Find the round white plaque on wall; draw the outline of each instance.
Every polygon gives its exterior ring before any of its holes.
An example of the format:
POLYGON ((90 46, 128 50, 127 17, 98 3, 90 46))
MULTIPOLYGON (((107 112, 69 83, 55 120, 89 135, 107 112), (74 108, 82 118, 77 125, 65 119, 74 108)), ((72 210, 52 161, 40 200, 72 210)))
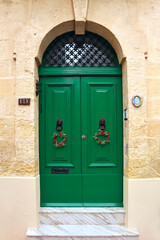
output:
POLYGON ((137 95, 132 98, 132 103, 134 107, 140 107, 142 104, 142 98, 139 96, 137 95))

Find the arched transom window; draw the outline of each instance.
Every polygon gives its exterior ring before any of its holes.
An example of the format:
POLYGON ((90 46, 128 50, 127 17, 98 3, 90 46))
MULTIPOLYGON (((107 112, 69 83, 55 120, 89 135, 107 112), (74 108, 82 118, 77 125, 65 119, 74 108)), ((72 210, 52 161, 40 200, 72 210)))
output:
POLYGON ((114 50, 107 40, 93 33, 89 32, 85 32, 85 35, 77 35, 73 32, 69 32, 60 36, 53 40, 46 50, 44 54, 42 62, 42 66, 47 68, 54 67, 111 67, 118 67, 119 65, 118 61, 117 56, 114 50))

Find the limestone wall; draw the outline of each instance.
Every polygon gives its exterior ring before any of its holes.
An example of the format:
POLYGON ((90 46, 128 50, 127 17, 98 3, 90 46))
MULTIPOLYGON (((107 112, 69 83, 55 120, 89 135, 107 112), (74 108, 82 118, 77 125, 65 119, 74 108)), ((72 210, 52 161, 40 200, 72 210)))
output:
POLYGON ((35 82, 38 77, 38 65, 47 46, 56 36, 68 31, 74 30, 78 33, 82 33, 85 30, 92 31, 106 38, 112 45, 116 51, 123 70, 123 94, 124 108, 128 108, 129 112, 129 120, 124 123, 124 171, 126 176, 130 178, 153 178, 160 177, 160 89, 159 85, 160 81, 160 0, 154 0, 85 0, 1 0, 0 3, 0 175, 5 176, 35 176, 39 173, 38 164, 39 159, 38 152, 38 99, 35 94, 35 82), (143 104, 139 109, 134 108, 131 102, 132 97, 137 94, 143 97, 143 104), (18 106, 18 100, 21 97, 27 97, 31 98, 31 106, 18 106))

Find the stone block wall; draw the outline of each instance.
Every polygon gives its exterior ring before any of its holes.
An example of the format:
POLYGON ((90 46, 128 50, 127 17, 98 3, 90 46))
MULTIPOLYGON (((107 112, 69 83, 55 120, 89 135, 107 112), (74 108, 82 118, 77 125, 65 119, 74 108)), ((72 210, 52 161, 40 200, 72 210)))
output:
POLYGON ((65 32, 75 30, 79 34, 84 32, 85 30, 92 31, 106 38, 116 50, 119 60, 123 70, 123 96, 124 108, 128 108, 129 114, 129 121, 124 123, 124 172, 127 177, 132 178, 155 178, 160 177, 160 90, 159 86, 160 80, 160 0, 118 0, 114 1, 110 0, 72 0, 4 0, 0 2, 0 117, 0 176, 36 176, 39 172, 38 164, 39 160, 38 151, 38 98, 35 94, 35 83, 38 78, 38 69, 43 53, 50 42, 57 36, 65 32), (143 99, 143 105, 139 108, 134 108, 131 102, 132 97, 138 93, 143 99), (18 100, 21 97, 27 97, 31 98, 31 106, 18 106, 18 100))
POLYGON ((87 30, 100 35, 109 41, 115 50, 122 68, 123 76, 123 107, 128 109, 129 117, 128 121, 124 121, 123 129, 124 137, 124 205, 126 212, 126 226, 137 229, 140 233, 140 240, 159 240, 160 232, 159 226, 160 198, 158 191, 160 187, 160 71, 160 0, 154 0, 28 0, 0 0, 0 181, 1 191, 0 204, 1 208, 0 221, 0 238, 5 240, 26 239, 26 231, 28 227, 37 227, 39 223, 38 212, 40 204, 39 179, 39 159, 38 104, 39 100, 35 93, 38 76, 38 70, 44 51, 55 37, 70 31, 74 31, 78 34, 82 34, 87 30), (143 105, 139 108, 133 107, 131 100, 134 95, 140 95, 143 99, 143 105), (31 98, 31 106, 18 106, 18 98, 31 98))

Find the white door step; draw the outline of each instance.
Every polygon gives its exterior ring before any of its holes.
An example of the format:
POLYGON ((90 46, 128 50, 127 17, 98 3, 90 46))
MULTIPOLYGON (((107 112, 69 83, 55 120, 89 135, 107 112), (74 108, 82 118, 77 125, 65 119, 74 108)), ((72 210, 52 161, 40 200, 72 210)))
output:
POLYGON ((114 225, 51 225, 41 224, 38 229, 28 229, 27 234, 27 239, 30 240, 54 240, 52 239, 61 240, 78 240, 82 239, 89 240, 99 240, 97 239, 104 240, 138 240, 138 232, 137 232, 133 230, 129 230, 126 228, 122 226, 114 225))
POLYGON ((73 225, 86 225, 84 224, 91 225, 103 225, 105 224, 124 225, 125 212, 124 209, 119 207, 115 208, 103 207, 104 208, 98 207, 99 208, 87 207, 89 208, 85 207, 77 208, 79 207, 71 208, 73 207, 67 208, 61 208, 55 207, 51 208, 45 207, 40 209, 40 223, 42 224, 63 225, 68 225, 66 224, 73 225))

